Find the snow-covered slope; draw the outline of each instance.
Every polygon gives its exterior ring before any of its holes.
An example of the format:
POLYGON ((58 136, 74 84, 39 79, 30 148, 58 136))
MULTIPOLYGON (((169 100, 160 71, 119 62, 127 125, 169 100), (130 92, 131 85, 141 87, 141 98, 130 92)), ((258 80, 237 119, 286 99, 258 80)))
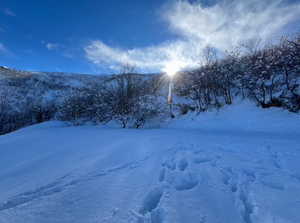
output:
POLYGON ((88 88, 97 83, 101 83, 108 78, 111 78, 108 76, 101 76, 80 74, 76 74, 43 72, 34 72, 20 71, 8 68, 0 67, 0 96, 7 100, 12 112, 26 110, 26 105, 31 103, 42 104, 59 104, 63 97, 69 95, 71 91, 75 89, 88 88))
POLYGON ((213 110, 196 115, 192 113, 182 116, 175 122, 171 122, 169 126, 172 128, 192 128, 201 129, 207 131, 209 130, 214 131, 241 131, 245 132, 249 131, 259 133, 269 133, 273 132, 276 133, 291 134, 298 133, 300 129, 300 115, 297 113, 292 113, 281 108, 273 108, 263 109, 254 105, 253 102, 246 100, 241 100, 232 105, 227 105, 221 108, 219 111, 214 109, 213 110))
POLYGON ((191 115, 175 121, 164 128, 137 130, 129 129, 125 130, 92 126, 70 127, 60 122, 50 122, 30 127, 0 137, 0 223, 69 223, 135 222, 170 223, 293 223, 300 222, 300 116, 279 110, 262 110, 247 104, 241 104, 221 110, 217 115, 213 112, 202 115, 196 118, 191 115))

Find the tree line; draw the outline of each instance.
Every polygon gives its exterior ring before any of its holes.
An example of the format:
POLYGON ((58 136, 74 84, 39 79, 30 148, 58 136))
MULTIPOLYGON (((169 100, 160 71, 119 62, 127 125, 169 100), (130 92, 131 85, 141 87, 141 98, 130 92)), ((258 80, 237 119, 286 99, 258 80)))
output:
POLYGON ((284 38, 279 44, 260 49, 252 45, 247 47, 248 51, 243 53, 241 48, 227 54, 225 58, 219 60, 213 48, 207 48, 205 56, 206 60, 205 65, 193 71, 181 73, 178 77, 175 86, 177 86, 177 94, 188 99, 192 102, 191 108, 199 112, 204 111, 210 108, 218 108, 224 105, 233 103, 233 100, 238 98, 254 100, 257 104, 263 108, 276 107, 281 107, 292 112, 299 112, 300 108, 300 36, 293 39, 284 38))

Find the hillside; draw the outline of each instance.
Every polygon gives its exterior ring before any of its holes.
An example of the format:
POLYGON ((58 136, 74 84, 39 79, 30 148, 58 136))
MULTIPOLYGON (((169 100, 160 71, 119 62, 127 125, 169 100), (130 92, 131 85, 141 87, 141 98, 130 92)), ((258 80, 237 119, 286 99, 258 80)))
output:
POLYGON ((18 91, 22 91, 19 93, 25 93, 24 98, 33 96, 38 96, 44 98, 51 97, 56 97, 60 96, 64 94, 71 89, 86 88, 98 82, 102 82, 106 79, 112 77, 106 76, 97 75, 79 74, 61 73, 49 72, 37 72, 21 71, 8 68, 4 67, 0 67, 0 83, 3 92, 3 88, 5 88, 10 92, 18 93, 18 91))
MULTIPOLYGON (((77 74, 64 73, 44 72, 32 72, 16 70, 1 66, 0 69, 0 135, 7 133, 26 126, 50 120, 57 119, 57 115, 61 108, 65 106, 65 102, 74 96, 79 94, 87 96, 91 94, 96 94, 94 91, 104 89, 118 78, 118 75, 99 75, 77 74)), ((147 80, 157 77, 156 74, 149 75, 137 74, 131 74, 131 75, 147 80)))
POLYGON ((196 223, 221 223, 300 222, 299 212, 300 174, 299 170, 300 148, 300 119, 299 115, 278 109, 271 109, 266 112, 247 102, 225 108, 219 112, 209 112, 198 117, 193 115, 166 123, 164 128, 137 130, 91 126, 71 127, 61 122, 48 122, 23 129, 0 137, 0 218, 0 222, 19 223, 27 222, 50 223, 83 222, 87 223, 122 222, 140 223, 144 222, 161 223, 166 222, 179 223, 183 222, 196 223))
MULTIPOLYGON (((298 35, 292 38, 284 38, 277 44, 254 49, 246 51, 241 49, 230 52, 219 58, 213 48, 206 48, 205 63, 197 68, 175 72, 175 76, 171 78, 164 73, 156 74, 139 74, 134 71, 134 67, 130 65, 124 65, 123 71, 118 75, 89 75, 58 73, 28 72, 18 71, 0 66, 0 134, 5 134, 26 126, 51 120, 67 121, 72 124, 79 125, 90 123, 101 125, 111 122, 116 122, 122 128, 141 128, 157 120, 164 121, 170 117, 170 110, 166 102, 168 86, 172 78, 173 94, 174 98, 172 116, 180 116, 192 112, 201 113, 216 109, 221 109, 227 105, 231 105, 240 100, 251 101, 259 107, 266 109, 275 107, 284 109, 294 113, 300 113, 300 37, 298 35)), ((175 62, 173 66, 179 66, 175 62)))

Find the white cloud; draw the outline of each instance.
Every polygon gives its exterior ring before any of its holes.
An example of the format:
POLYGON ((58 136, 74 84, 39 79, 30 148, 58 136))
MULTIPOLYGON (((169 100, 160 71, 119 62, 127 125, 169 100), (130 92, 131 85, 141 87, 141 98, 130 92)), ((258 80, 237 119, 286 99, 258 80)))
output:
POLYGON ((294 4, 288 4, 283 0, 232 0, 225 0, 209 7, 204 7, 200 2, 192 3, 185 1, 177 1, 168 7, 166 11, 162 13, 163 17, 169 23, 170 31, 179 36, 179 40, 164 43, 160 45, 143 48, 137 48, 129 50, 111 47, 99 40, 92 41, 85 49, 87 59, 96 64, 105 65, 113 69, 117 68, 123 64, 127 63, 135 65, 141 69, 150 71, 154 71, 162 70, 173 63, 180 64, 180 68, 195 67, 201 59, 201 55, 205 46, 210 46, 214 47, 220 51, 228 50, 244 41, 260 38, 263 42, 271 39, 273 35, 278 34, 283 27, 292 21, 300 17, 300 3, 294 4))
MULTIPOLYGON (((73 47, 71 48, 67 47, 63 44, 57 43, 53 43, 47 42, 43 40, 41 42, 42 46, 43 45, 50 51, 55 51, 59 53, 66 58, 71 59, 73 58, 78 54, 76 46, 75 48, 73 47)), ((82 49, 78 50, 81 52, 82 49)))
POLYGON ((14 53, 7 48, 4 44, 0 42, 0 55, 4 55, 4 56, 13 58, 15 57, 14 53))
POLYGON ((8 49, 3 45, 5 44, 0 43, 0 54, 5 54, 9 53, 8 49))
POLYGON ((135 66, 138 68, 149 71, 160 70, 165 67, 169 63, 180 63, 182 68, 185 67, 191 67, 197 65, 197 60, 195 56, 200 54, 195 47, 193 42, 178 41, 162 44, 158 46, 152 46, 144 48, 139 48, 128 50, 109 47, 109 46, 98 40, 91 42, 86 48, 85 46, 86 57, 92 62, 99 65, 105 65, 114 70, 118 69, 124 64, 130 64, 135 66), (190 51, 191 47, 195 49, 191 55, 190 51))
POLYGON ((5 11, 3 11, 5 15, 15 17, 16 15, 11 9, 7 8, 5 9, 3 10, 5 11))
POLYGON ((61 46, 59 44, 55 43, 45 43, 45 47, 49 50, 56 50, 61 46))
POLYGON ((190 40, 200 41, 204 45, 210 45, 222 50, 227 50, 237 45, 243 41, 255 38, 259 38, 264 41, 268 40, 284 26, 296 18, 300 18, 300 4, 288 5, 284 5, 284 0, 246 0, 234 0, 232 1, 227 0, 208 8, 201 6, 201 4, 192 4, 182 1, 174 5, 171 10, 167 13, 166 17, 170 24, 171 30, 190 40))

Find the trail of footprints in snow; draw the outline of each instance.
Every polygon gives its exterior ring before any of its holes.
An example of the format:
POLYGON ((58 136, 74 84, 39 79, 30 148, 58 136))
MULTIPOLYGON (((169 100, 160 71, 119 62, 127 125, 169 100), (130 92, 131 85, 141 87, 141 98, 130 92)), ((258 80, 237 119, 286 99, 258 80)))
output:
POLYGON ((222 175, 222 181, 224 185, 228 186, 230 190, 234 195, 237 205, 237 207, 240 211, 241 216, 245 223, 253 223, 252 219, 252 215, 254 212, 255 207, 254 203, 251 199, 249 191, 249 187, 256 181, 256 175, 254 171, 248 169, 244 169, 240 171, 234 171, 233 168, 228 167, 226 168, 219 168, 220 171, 222 175))
MULTIPOLYGON (((138 212, 131 211, 137 220, 138 223, 163 223, 166 216, 164 209, 159 205, 163 197, 169 196, 169 192, 168 190, 171 185, 176 191, 183 191, 190 190, 196 187, 199 183, 199 179, 194 173, 189 170, 190 163, 188 158, 183 154, 186 152, 185 149, 175 149, 174 154, 168 157, 161 165, 162 166, 158 177, 158 186, 151 190, 145 197, 138 212)), ((196 157, 192 159, 194 164, 201 164, 211 162, 213 167, 215 165, 215 161, 211 159, 199 156, 199 151, 195 151, 196 157)), ((204 216, 198 221, 201 223, 206 223, 206 217, 204 216)))
POLYGON ((166 181, 169 185, 174 187, 176 191, 181 191, 188 190, 192 189, 198 185, 199 181, 196 175, 192 172, 188 170, 189 164, 188 160, 185 156, 181 155, 176 159, 176 152, 174 156, 168 159, 164 162, 162 164, 162 168, 159 177, 159 181, 162 182, 166 181))
POLYGON ((56 180, 52 183, 40 187, 34 190, 25 192, 17 195, 13 197, 9 200, 3 203, 0 203, 0 211, 1 211, 17 207, 24 204, 32 201, 36 199, 55 194, 60 192, 66 188, 76 183, 72 181, 68 183, 63 182, 69 176, 67 175, 64 176, 56 180))
POLYGON ((71 177, 71 174, 67 174, 64 176, 59 178, 53 182, 46 185, 40 187, 34 190, 32 190, 19 194, 0 204, 0 211, 14 208, 19 206, 33 201, 39 199, 53 195, 64 191, 70 187, 86 181, 93 180, 99 177, 105 176, 112 173, 122 170, 127 169, 133 169, 139 167, 140 164, 150 158, 150 154, 143 159, 127 163, 101 171, 97 173, 93 172, 78 178, 71 177))
MULTIPOLYGON (((221 174, 221 178, 222 182, 232 193, 235 198, 238 208, 240 212, 241 216, 245 223, 253 223, 252 219, 251 217, 254 211, 255 206, 249 195, 249 188, 257 179, 255 171, 250 170, 248 169, 244 169, 240 171, 236 171, 230 167, 221 167, 217 162, 222 158, 220 155, 216 155, 215 158, 202 157, 200 156, 194 158, 194 164, 201 164, 206 163, 210 161, 211 167, 215 168, 219 170, 221 174)), ((198 154, 204 152, 200 150, 193 153, 198 154)))
MULTIPOLYGON (((266 151, 270 158, 270 160, 274 168, 275 167, 277 169, 276 173, 283 173, 287 175, 291 178, 295 180, 299 183, 300 183, 300 174, 299 170, 292 170, 292 171, 285 168, 284 167, 284 163, 282 157, 282 153, 275 151, 272 150, 271 146, 266 146, 266 151)), ((283 182, 274 181, 271 179, 263 179, 265 180, 261 180, 261 182, 263 185, 272 189, 279 190, 285 190, 285 186, 283 182)), ((266 174, 266 176, 270 176, 272 174, 266 174)))
POLYGON ((269 153, 271 160, 272 164, 273 162, 274 167, 278 169, 282 169, 282 167, 280 157, 278 152, 276 152, 272 151, 271 147, 269 146, 266 147, 268 153, 269 153))
MULTIPOLYGON (((230 167, 221 167, 217 162, 223 157, 217 155, 212 158, 201 155, 206 151, 198 150, 189 150, 193 153, 193 157, 189 157, 190 159, 184 156, 175 156, 179 153, 184 153, 184 151, 180 150, 175 150, 174 154, 164 161, 158 177, 158 181, 160 186, 155 188, 148 193, 145 198, 138 213, 134 213, 138 219, 138 223, 163 223, 166 215, 165 211, 159 205, 162 199, 166 193, 164 185, 172 186, 177 191, 181 191, 190 190, 196 187, 199 183, 199 179, 188 169, 192 161, 193 164, 200 165, 210 163, 211 167, 218 169, 220 171, 222 183, 229 189, 236 201, 237 208, 240 213, 244 223, 253 223, 252 216, 254 214, 256 205, 253 199, 250 195, 250 191, 252 184, 260 182, 265 186, 269 187, 273 189, 281 190, 285 189, 271 181, 270 182, 258 180, 256 170, 249 169, 245 168, 240 170, 236 170, 230 167)), ((271 162, 276 169, 281 170, 282 166, 280 155, 276 152, 270 150, 268 147, 267 149, 270 156, 271 162)), ((199 220, 202 223, 208 222, 205 217, 199 220)), ((292 176, 300 180, 300 174, 292 176)))

